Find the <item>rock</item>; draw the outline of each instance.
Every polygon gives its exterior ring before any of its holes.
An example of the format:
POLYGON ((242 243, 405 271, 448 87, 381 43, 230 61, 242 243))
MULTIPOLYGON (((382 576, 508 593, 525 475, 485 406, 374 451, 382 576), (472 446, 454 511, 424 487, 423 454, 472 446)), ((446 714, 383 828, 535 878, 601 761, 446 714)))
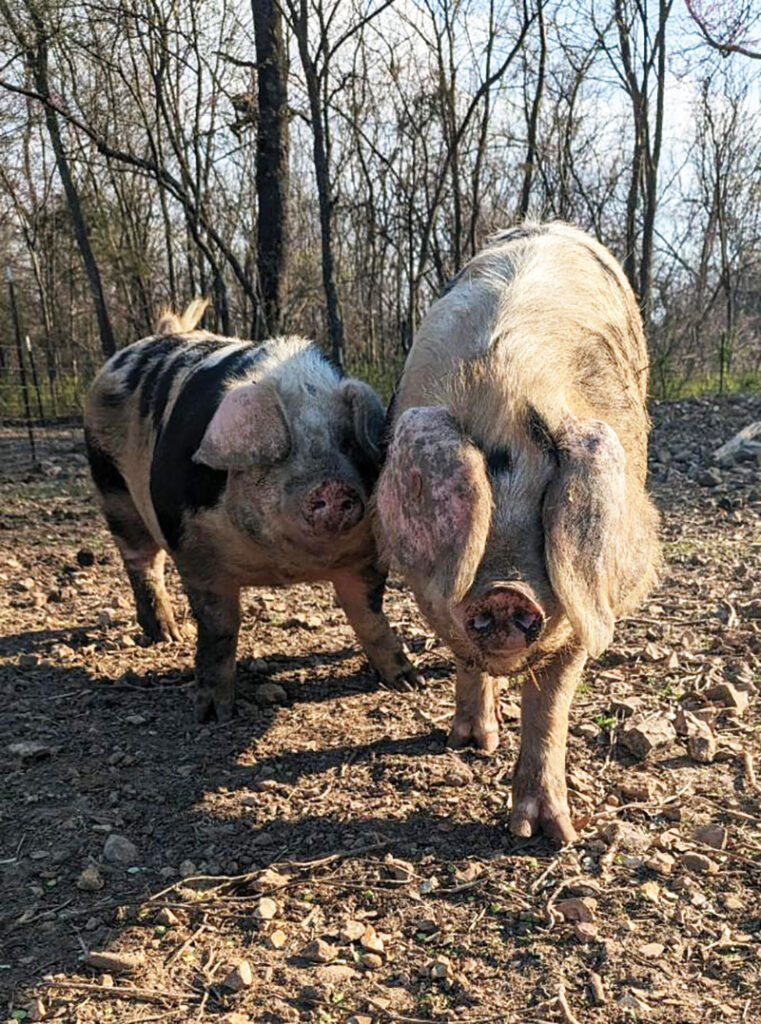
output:
POLYGON ((269 934, 268 939, 270 946, 277 951, 285 946, 287 939, 285 934, 281 929, 277 929, 269 934))
POLYGON ((17 664, 18 663, 19 667, 26 668, 34 667, 39 663, 39 659, 37 655, 28 653, 26 653, 19 656, 17 664))
POLYGON ((622 797, 625 802, 646 803, 650 802, 656 797, 656 784, 654 780, 646 776, 625 781, 620 786, 620 792, 622 797))
POLYGON ((667 876, 672 873, 675 865, 675 860, 673 856, 665 851, 661 850, 655 850, 651 856, 646 859, 645 866, 650 870, 662 876, 667 876))
POLYGON ((384 962, 382 957, 375 953, 363 953, 360 958, 362 966, 369 970, 377 970, 382 968, 384 962))
POLYGON ((301 953, 303 958, 315 963, 328 963, 337 957, 337 949, 329 943, 321 939, 315 939, 304 947, 301 953))
POLYGON ((272 868, 267 868, 256 877, 256 882, 257 888, 265 890, 275 888, 280 888, 288 884, 290 880, 288 876, 284 875, 272 868))
POLYGON ((142 954, 119 953, 107 951, 100 951, 92 950, 86 956, 84 962, 89 966, 114 974, 130 973, 142 965, 143 961, 142 954))
POLYGON ((235 1011, 226 1015, 223 1019, 223 1024, 252 1024, 252 1020, 247 1014, 235 1011))
POLYGON ((611 703, 611 712, 616 715, 619 715, 626 720, 639 711, 640 705, 640 701, 635 698, 614 698, 611 703))
POLYGON ((254 916, 260 920, 270 920, 276 916, 278 912, 278 906, 275 901, 268 897, 262 897, 257 902, 254 911, 254 916))
POLYGON ((105 973, 99 976, 98 983, 105 988, 110 988, 114 987, 114 981, 113 976, 107 973, 105 973))
POLYGON ((41 760, 50 756, 52 752, 51 747, 44 743, 28 740, 30 741, 20 741, 10 744, 7 748, 9 754, 19 758, 23 761, 32 760, 41 760))
POLYGON ((726 682, 722 682, 704 691, 703 695, 709 700, 730 709, 736 714, 740 715, 748 708, 749 698, 747 692, 738 689, 730 683, 726 682))
POLYGON ((271 682, 267 682, 257 686, 254 692, 254 698, 257 704, 265 706, 276 704, 282 704, 286 703, 288 698, 285 689, 278 684, 271 682))
POLYGON ((365 924, 355 920, 349 920, 342 925, 340 931, 340 936, 344 941, 349 942, 358 941, 364 933, 365 929, 365 924))
POLYGON ((711 727, 704 721, 690 716, 693 720, 687 723, 687 746, 690 757, 698 763, 707 764, 714 762, 718 747, 718 741, 711 727))
POLYGON ((253 983, 253 976, 250 964, 245 960, 241 960, 231 972, 227 976, 221 984, 229 990, 235 992, 250 988, 253 983))
POLYGON ((93 566, 95 562, 95 558, 94 554, 91 550, 82 548, 76 553, 76 560, 79 566, 83 568, 88 568, 93 566))
POLYGON ((316 968, 315 973, 318 979, 324 984, 330 988, 334 988, 341 985, 358 978, 359 976, 358 972, 348 965, 337 963, 321 966, 316 968))
POLYGON ((595 923, 586 921, 576 921, 574 924, 574 933, 577 939, 580 943, 585 944, 593 941, 597 938, 598 932, 598 927, 595 923))
POLYGON ((83 870, 76 881, 76 887, 82 891, 91 892, 98 891, 104 887, 104 881, 100 873, 97 868, 91 866, 83 870))
POLYGON ((594 740, 600 735, 600 729, 594 722, 582 722, 575 725, 572 730, 575 735, 585 739, 594 740))
POLYGON ((108 836, 104 845, 103 854, 105 860, 111 863, 127 867, 135 865, 139 858, 137 847, 129 840, 125 837, 115 833, 108 834, 108 836))
POLYGON ((604 1005, 607 1001, 607 996, 601 976, 595 972, 590 972, 590 986, 594 1003, 597 1005, 604 1005))
POLYGON ((183 860, 179 866, 179 873, 181 878, 188 878, 197 874, 197 870, 196 866, 191 860, 183 860))
POLYGON ((554 907, 563 917, 566 921, 581 922, 591 922, 595 920, 594 909, 594 903, 589 899, 574 897, 562 900, 556 903, 554 907))
POLYGON ((663 955, 665 948, 663 945, 657 942, 652 942, 641 946, 639 950, 640 955, 648 959, 657 959, 663 955))
POLYGON ((722 897, 722 902, 725 909, 729 911, 743 911, 746 905, 744 901, 735 894, 727 894, 722 897))
POLYGON ((429 973, 431 978, 435 980, 442 980, 446 979, 452 975, 452 968, 450 960, 446 956, 440 955, 429 965, 429 973))
POLYGON ((162 907, 157 916, 157 922, 167 927, 173 927, 179 925, 180 921, 176 914, 168 907, 162 907))
POLYGON ((716 487, 723 482, 722 474, 716 467, 710 467, 699 472, 697 478, 697 482, 702 486, 712 488, 716 487))
POLYGON ((656 713, 648 715, 638 714, 631 717, 624 727, 620 735, 622 743, 638 758, 643 759, 649 755, 652 751, 673 741, 676 737, 676 732, 672 723, 660 714, 656 713))
POLYGON ((348 1018, 346 1024, 373 1024, 373 1019, 371 1016, 363 1014, 355 1014, 348 1018))
POLYGON ((727 844, 728 837, 728 833, 727 829, 719 825, 709 823, 697 827, 694 832, 694 837, 695 841, 703 845, 711 847, 717 850, 724 850, 727 844))
POLYGON ((680 859, 681 865, 688 870, 695 873, 707 873, 712 874, 718 872, 719 866, 707 856, 701 853, 689 851, 683 854, 680 859))
POLYGON ((360 939, 360 944, 367 952, 382 954, 384 953, 384 945, 382 939, 378 935, 372 925, 367 924, 360 939))

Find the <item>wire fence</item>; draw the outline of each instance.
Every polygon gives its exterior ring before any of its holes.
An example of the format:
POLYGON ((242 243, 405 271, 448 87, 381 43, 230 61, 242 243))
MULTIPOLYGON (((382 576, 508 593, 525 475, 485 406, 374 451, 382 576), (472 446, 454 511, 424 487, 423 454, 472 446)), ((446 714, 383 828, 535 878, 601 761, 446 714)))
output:
POLYGON ((9 267, 4 274, 11 320, 0 338, 0 425, 24 429, 26 435, 29 461, 33 466, 38 462, 40 432, 46 427, 81 423, 85 395, 95 372, 94 359, 86 352, 81 365, 76 352, 68 352, 65 360, 52 344, 41 339, 24 324, 17 297, 14 277, 9 267))

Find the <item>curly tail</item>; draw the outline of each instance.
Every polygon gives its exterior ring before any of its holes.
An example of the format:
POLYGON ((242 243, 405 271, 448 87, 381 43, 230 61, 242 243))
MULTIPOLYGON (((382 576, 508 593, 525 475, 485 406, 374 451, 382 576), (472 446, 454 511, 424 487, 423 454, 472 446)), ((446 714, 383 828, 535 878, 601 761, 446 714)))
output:
POLYGON ((181 315, 174 312, 171 307, 165 306, 160 309, 158 319, 155 326, 155 333, 159 335, 168 335, 188 333, 194 330, 202 318, 211 301, 207 298, 194 298, 181 315))

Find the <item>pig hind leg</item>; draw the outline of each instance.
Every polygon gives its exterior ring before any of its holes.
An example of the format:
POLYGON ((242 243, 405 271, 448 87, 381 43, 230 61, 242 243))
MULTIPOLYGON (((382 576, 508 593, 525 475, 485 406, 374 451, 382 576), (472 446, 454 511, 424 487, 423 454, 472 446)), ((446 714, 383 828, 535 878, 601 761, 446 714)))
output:
POLYGON ((158 546, 146 527, 127 490, 102 495, 102 502, 107 521, 118 547, 134 593, 138 622, 147 636, 154 642, 178 640, 182 637, 175 620, 169 596, 165 586, 164 573, 166 553, 158 546))

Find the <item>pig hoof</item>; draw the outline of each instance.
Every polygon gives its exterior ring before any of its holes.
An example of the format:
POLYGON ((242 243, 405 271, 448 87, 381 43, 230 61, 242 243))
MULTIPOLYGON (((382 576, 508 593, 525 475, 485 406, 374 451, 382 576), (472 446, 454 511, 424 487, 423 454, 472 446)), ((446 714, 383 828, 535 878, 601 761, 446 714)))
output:
POLYGON ((389 680, 387 684, 391 689, 402 692, 410 692, 423 686, 423 680, 414 667, 408 663, 406 667, 398 672, 389 680))
POLYGON ((447 742, 447 746, 454 749, 459 749, 467 746, 471 746, 489 753, 493 752, 497 748, 499 741, 499 732, 497 723, 486 723, 476 718, 454 718, 447 742))
POLYGON ((152 643, 168 642, 170 643, 174 641, 181 642, 183 638, 176 624, 173 620, 161 620, 157 618, 155 619, 138 621, 144 633, 152 643))
POLYGON ((213 692, 199 692, 196 697, 196 719, 199 724, 205 724, 216 721, 220 723, 230 721, 234 713, 234 701, 215 699, 213 692))
POLYGON ((538 795, 522 797, 514 804, 510 816, 509 826, 512 833, 519 837, 528 838, 541 832, 562 846, 577 840, 577 834, 571 821, 568 805, 565 799, 553 798, 549 793, 539 793, 538 795))

